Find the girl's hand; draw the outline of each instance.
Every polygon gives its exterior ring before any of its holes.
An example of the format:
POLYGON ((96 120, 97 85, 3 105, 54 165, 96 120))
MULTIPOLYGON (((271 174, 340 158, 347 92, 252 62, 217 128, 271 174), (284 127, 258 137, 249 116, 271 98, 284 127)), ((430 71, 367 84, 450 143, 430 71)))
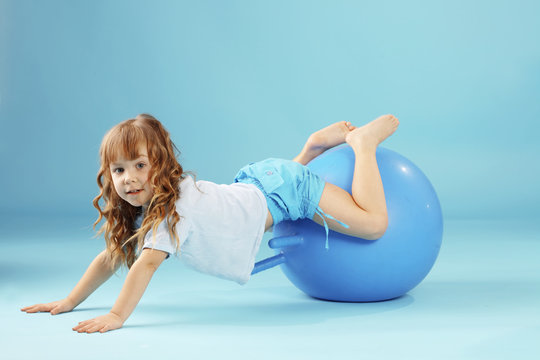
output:
POLYGON ((82 333, 84 332, 89 333, 93 333, 98 331, 102 333, 112 330, 114 330, 122 327, 124 321, 117 315, 113 313, 108 313, 108 314, 101 316, 88 320, 80 322, 73 330, 82 333))
POLYGON ((45 304, 38 304, 22 308, 21 310, 27 313, 46 312, 50 312, 51 315, 55 315, 61 313, 68 312, 74 309, 75 305, 72 301, 67 298, 60 300, 45 304))

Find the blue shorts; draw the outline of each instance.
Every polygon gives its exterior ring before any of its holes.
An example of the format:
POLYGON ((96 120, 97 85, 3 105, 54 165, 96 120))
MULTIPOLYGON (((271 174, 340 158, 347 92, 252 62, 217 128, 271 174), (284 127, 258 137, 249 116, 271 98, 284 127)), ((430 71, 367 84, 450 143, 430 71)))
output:
POLYGON ((274 224, 287 220, 307 219, 313 219, 314 215, 318 209, 318 205, 322 195, 325 183, 319 176, 311 172, 309 168, 294 161, 272 158, 258 162, 252 163, 241 168, 235 177, 234 182, 250 183, 255 185, 262 191, 266 198, 268 208, 273 218, 274 224))

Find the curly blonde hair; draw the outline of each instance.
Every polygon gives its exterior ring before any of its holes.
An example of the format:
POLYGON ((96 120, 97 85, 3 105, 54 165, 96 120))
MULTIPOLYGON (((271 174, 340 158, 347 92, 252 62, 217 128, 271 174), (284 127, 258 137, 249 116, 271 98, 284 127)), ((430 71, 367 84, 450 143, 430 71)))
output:
POLYGON ((176 225, 180 221, 180 217, 176 210, 175 202, 180 198, 179 184, 186 176, 184 170, 177 160, 177 156, 181 153, 171 140, 168 132, 158 120, 149 114, 141 114, 133 118, 122 122, 110 129, 104 137, 100 149, 100 159, 101 163, 97 178, 100 193, 93 201, 93 205, 99 211, 99 216, 94 225, 94 230, 102 219, 106 220, 97 233, 104 234, 107 250, 111 257, 111 264, 113 268, 119 264, 126 265, 129 269, 136 260, 136 255, 142 247, 146 233, 152 229, 154 237, 158 226, 162 221, 166 220, 169 232, 179 248, 179 240, 176 230, 176 225), (142 208, 133 206, 123 199, 116 193, 109 165, 121 157, 131 160, 135 159, 139 156, 138 152, 139 146, 146 146, 151 169, 148 177, 153 193, 140 228, 135 229, 135 219, 142 214, 142 208), (104 202, 103 208, 99 203, 102 198, 104 202))

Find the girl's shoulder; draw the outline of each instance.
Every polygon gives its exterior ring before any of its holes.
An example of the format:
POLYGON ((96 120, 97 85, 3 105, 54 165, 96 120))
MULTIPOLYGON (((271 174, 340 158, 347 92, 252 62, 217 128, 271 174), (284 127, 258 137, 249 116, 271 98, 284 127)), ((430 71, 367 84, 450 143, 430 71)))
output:
POLYGON ((186 174, 186 175, 179 184, 179 188, 181 193, 184 192, 188 192, 199 187, 199 182, 200 184, 201 180, 196 181, 194 177, 195 176, 189 175, 191 174, 186 174))
POLYGON ((180 191, 179 198, 176 203, 177 206, 184 204, 189 204, 203 192, 201 188, 201 180, 195 181, 194 177, 190 175, 186 175, 180 183, 179 188, 180 191))

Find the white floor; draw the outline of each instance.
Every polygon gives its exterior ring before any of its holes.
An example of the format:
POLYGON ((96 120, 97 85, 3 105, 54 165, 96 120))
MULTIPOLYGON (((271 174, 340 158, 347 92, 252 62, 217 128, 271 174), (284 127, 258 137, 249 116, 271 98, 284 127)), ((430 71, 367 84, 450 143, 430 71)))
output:
MULTIPOLYGON (((432 271, 422 283, 408 294, 396 300, 376 303, 340 303, 315 300, 298 291, 276 267, 256 275, 244 286, 196 273, 184 267, 179 261, 169 260, 158 270, 140 304, 122 329, 104 334, 79 334, 70 330, 77 322, 106 313, 113 304, 122 284, 124 273, 112 279, 73 312, 52 317, 48 314, 26 314, 19 311, 21 306, 58 299, 66 295, 82 274, 89 262, 102 247, 102 239, 92 239, 92 232, 83 226, 83 219, 51 223, 44 220, 29 227, 20 227, 27 219, 12 219, 2 221, 0 264, 0 359, 111 359, 170 359, 387 359, 540 359, 540 226, 531 221, 484 220, 446 221, 441 253, 432 271)), ((265 244, 259 258, 270 254, 265 244)))

